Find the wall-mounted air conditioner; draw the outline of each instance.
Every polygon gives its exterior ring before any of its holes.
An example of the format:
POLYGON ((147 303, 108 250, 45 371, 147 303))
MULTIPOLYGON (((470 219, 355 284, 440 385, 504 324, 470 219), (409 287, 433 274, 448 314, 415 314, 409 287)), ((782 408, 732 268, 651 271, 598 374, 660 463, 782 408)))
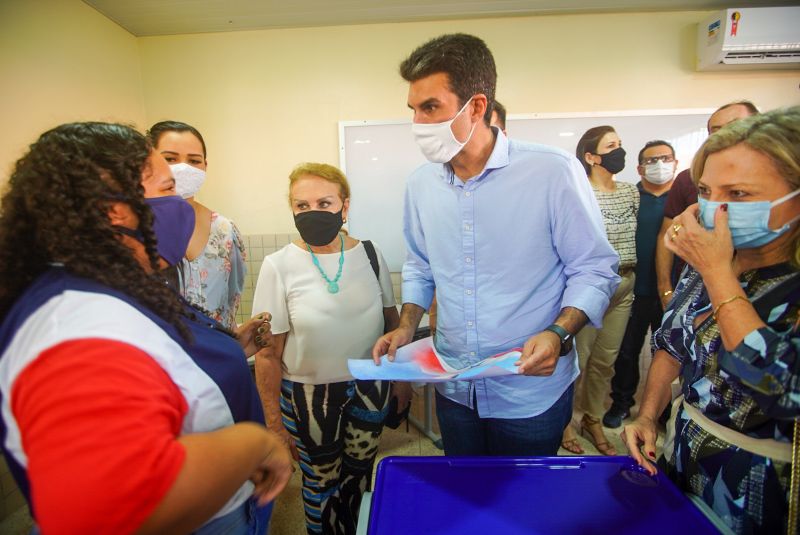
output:
POLYGON ((697 39, 697 70, 760 69, 800 69, 800 5, 790 7, 773 7, 728 9, 717 12, 703 21, 698 26, 697 39))

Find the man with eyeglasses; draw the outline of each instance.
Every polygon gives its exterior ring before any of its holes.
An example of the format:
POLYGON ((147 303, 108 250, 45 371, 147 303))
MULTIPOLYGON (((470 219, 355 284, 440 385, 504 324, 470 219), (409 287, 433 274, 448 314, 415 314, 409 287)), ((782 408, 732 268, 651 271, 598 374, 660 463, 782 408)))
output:
MULTIPOLYGON (((697 189, 692 181, 689 168, 678 174, 668 196, 664 210, 664 216, 661 227, 660 236, 667 232, 671 225, 673 218, 685 211, 689 206, 697 202, 697 189)), ((658 240, 656 247, 656 268, 659 296, 664 309, 669 302, 678 278, 686 263, 667 249, 662 240, 658 240)), ((759 113, 758 109, 751 101, 742 100, 726 104, 717 109, 710 117, 707 123, 707 130, 710 135, 732 122, 759 113)))
POLYGON ((603 418, 603 424, 610 428, 618 428, 630 413, 639 381, 639 356, 649 327, 654 332, 660 325, 663 312, 658 292, 655 263, 655 252, 667 197, 674 181, 677 164, 673 147, 666 141, 657 140, 646 143, 639 153, 637 170, 642 180, 637 185, 640 195, 640 206, 637 216, 637 227, 635 237, 637 263, 633 302, 630 316, 615 364, 615 373, 611 385, 612 405, 603 418))

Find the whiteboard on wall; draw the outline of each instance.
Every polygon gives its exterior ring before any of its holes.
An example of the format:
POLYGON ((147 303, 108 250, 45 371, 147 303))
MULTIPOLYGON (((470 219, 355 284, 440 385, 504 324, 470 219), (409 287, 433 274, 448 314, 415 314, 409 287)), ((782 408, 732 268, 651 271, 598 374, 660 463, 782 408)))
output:
MULTIPOLYGON (((348 229, 355 238, 371 240, 381 249, 391 272, 400 271, 405 257, 405 245, 402 233, 403 202, 406 179, 414 169, 426 161, 415 144, 411 132, 411 121, 343 121, 339 123, 340 165, 352 187, 348 229)), ((507 133, 510 138, 556 146, 573 154, 578 140, 587 129, 601 125, 612 125, 618 133, 627 152, 625 169, 617 176, 618 180, 634 183, 640 181, 636 170, 638 153, 647 141, 662 139, 672 143, 675 148, 680 170, 690 167, 692 157, 707 135, 706 121, 714 109, 681 109, 677 110, 647 110, 612 112, 547 114, 513 114, 508 116, 507 133)))

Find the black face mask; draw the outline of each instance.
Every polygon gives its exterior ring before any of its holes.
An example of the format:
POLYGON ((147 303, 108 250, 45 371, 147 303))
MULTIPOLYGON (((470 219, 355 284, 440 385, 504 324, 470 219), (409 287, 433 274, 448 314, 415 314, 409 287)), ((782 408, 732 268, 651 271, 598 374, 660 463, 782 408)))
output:
POLYGON ((294 215, 295 225, 303 240, 308 244, 314 246, 323 246, 332 242, 336 237, 343 224, 342 211, 334 213, 316 210, 317 211, 305 211, 294 215))
POLYGON ((602 157, 599 165, 604 168, 612 174, 616 174, 620 172, 624 169, 626 152, 622 147, 619 147, 606 154, 595 154, 602 157))

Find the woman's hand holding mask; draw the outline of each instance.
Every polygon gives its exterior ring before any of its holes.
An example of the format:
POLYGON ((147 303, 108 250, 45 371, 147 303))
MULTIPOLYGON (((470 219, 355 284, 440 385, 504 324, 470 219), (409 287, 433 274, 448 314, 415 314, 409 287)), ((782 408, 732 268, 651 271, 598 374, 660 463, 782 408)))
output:
POLYGON ((699 209, 697 204, 693 204, 682 213, 673 219, 673 223, 663 238, 666 248, 681 257, 705 278, 720 269, 731 269, 734 250, 729 226, 726 205, 720 206, 714 217, 715 224, 713 230, 706 230, 698 220, 699 209))

